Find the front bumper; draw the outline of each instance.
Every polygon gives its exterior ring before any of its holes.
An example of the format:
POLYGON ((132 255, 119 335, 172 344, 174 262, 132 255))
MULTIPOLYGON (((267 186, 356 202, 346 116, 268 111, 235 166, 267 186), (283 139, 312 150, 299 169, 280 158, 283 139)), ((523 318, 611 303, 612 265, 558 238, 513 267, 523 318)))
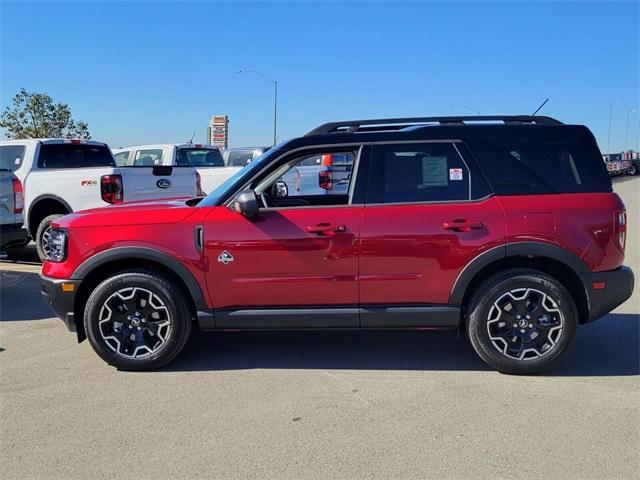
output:
POLYGON ((18 224, 14 225, 0 225, 0 251, 15 244, 23 244, 27 237, 27 231, 22 226, 22 224, 18 224))
POLYGON ((52 308, 57 316, 62 319, 69 331, 78 333, 78 340, 81 341, 80 337, 81 329, 77 328, 74 312, 75 299, 78 288, 80 284, 80 280, 64 280, 51 278, 41 275, 41 294, 43 298, 52 308))
POLYGON ((589 304, 589 314, 586 322, 593 321, 605 315, 630 298, 634 289, 634 273, 629 267, 623 266, 615 270, 600 272, 592 272, 580 275, 586 290, 589 304), (594 288, 594 286, 602 287, 603 283, 605 288, 594 288))

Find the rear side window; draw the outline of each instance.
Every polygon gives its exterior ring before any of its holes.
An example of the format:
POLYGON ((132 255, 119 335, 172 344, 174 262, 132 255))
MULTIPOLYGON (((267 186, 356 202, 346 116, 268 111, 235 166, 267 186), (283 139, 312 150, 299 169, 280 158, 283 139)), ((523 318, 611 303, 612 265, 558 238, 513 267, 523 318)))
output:
POLYGON ((237 150, 235 151, 229 151, 228 153, 227 166, 243 167, 250 163, 253 159, 254 155, 254 150, 237 150))
POLYGON ((417 143, 415 144, 395 144, 374 146, 367 191, 367 203, 404 203, 419 202, 464 201, 471 199, 471 182, 469 170, 452 143, 417 143))
POLYGON ((24 158, 25 150, 25 146, 21 145, 6 145, 4 146, 0 146, 0 169, 10 170, 13 171, 18 169, 22 163, 24 158))
POLYGON ((604 165, 595 145, 576 143, 526 143, 493 145, 486 142, 476 142, 472 147, 473 154, 496 194, 503 195, 551 194, 564 193, 611 192, 611 184, 604 165))
POLYGON ((151 166, 162 165, 163 149, 147 149, 136 151, 133 163, 134 166, 151 166))
POLYGON ((105 166, 115 166, 115 162, 110 151, 106 146, 102 145, 72 144, 42 144, 39 151, 38 164, 38 168, 49 168, 53 169, 68 168, 98 167, 105 166))
POLYGON ((176 156, 176 166, 199 167, 225 167, 222 156, 218 150, 216 149, 182 148, 184 149, 178 149, 176 156))

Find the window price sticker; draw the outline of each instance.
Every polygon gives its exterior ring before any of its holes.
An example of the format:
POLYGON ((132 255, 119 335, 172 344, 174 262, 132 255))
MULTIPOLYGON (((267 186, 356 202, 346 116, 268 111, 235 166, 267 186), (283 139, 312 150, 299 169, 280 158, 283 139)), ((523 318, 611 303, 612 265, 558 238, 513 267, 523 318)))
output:
POLYGON ((463 172, 462 168, 450 168, 449 171, 449 179, 452 181, 458 181, 463 180, 463 172))

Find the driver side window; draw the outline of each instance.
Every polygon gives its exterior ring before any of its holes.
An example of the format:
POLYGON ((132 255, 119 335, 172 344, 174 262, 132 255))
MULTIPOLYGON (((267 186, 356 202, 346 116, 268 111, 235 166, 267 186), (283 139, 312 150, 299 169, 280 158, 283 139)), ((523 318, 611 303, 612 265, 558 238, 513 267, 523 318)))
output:
POLYGON ((320 206, 325 205, 345 205, 349 203, 349 196, 354 183, 353 174, 358 152, 354 150, 334 152, 319 152, 311 154, 302 154, 277 168, 257 185, 255 191, 260 197, 264 206, 269 207, 320 206))

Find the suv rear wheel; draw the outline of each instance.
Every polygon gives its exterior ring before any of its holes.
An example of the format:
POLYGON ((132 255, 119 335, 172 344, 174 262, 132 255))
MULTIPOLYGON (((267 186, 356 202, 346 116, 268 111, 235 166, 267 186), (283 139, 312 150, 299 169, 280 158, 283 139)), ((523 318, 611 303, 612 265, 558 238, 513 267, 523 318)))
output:
POLYGON ((182 290, 170 280, 154 273, 146 272, 125 272, 107 279, 97 286, 90 296, 85 309, 84 323, 87 337, 96 353, 108 363, 122 370, 149 370, 161 367, 175 358, 187 342, 191 329, 191 315, 187 300, 182 290))
POLYGON ((470 340, 478 355, 488 364, 503 373, 516 374, 532 374, 548 369, 568 348, 573 338, 578 319, 577 309, 571 295, 564 286, 551 276, 535 270, 514 269, 506 271, 491 277, 474 293, 469 303, 467 327, 470 340))

